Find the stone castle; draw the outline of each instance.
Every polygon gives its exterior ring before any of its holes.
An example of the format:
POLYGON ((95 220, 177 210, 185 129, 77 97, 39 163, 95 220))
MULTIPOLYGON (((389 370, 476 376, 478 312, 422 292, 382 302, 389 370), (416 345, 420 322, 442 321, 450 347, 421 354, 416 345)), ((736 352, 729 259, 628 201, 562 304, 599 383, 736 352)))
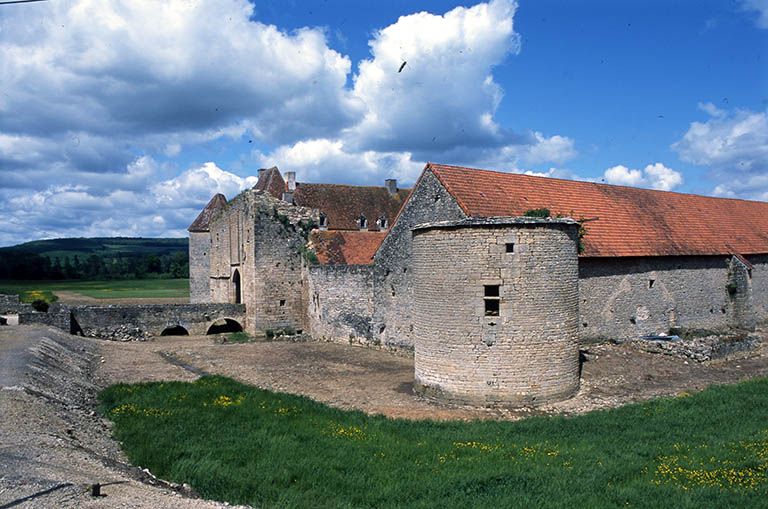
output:
POLYGON ((350 342, 414 349, 417 390, 429 396, 462 403, 504 405, 537 404, 567 398, 579 390, 579 343, 630 338, 678 329, 705 331, 752 328, 768 316, 768 203, 718 198, 464 168, 428 163, 412 190, 398 189, 395 179, 380 187, 298 183, 293 172, 282 173, 276 168, 260 170, 257 185, 230 200, 216 194, 190 227, 190 286, 192 303, 244 303, 246 331, 253 333, 306 333, 319 340, 350 342), (544 209, 550 217, 526 217, 531 211, 544 209))

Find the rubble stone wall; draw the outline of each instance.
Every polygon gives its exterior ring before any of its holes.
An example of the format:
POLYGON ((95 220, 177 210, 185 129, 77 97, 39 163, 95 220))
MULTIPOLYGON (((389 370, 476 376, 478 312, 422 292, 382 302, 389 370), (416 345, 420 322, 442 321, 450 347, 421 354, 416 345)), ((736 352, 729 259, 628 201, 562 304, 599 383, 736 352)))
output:
POLYGON ((315 265, 305 269, 309 301, 308 312, 309 330, 312 337, 317 340, 368 344, 375 343, 375 333, 372 329, 373 299, 373 270, 372 266, 354 265, 315 265))

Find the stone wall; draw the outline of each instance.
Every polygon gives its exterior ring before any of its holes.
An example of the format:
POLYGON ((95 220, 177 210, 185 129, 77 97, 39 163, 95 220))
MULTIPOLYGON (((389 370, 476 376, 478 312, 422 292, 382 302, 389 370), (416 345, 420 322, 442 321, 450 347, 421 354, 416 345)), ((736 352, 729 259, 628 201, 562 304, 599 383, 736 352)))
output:
POLYGON ((317 340, 361 343, 366 344, 373 343, 377 344, 371 322, 373 307, 373 267, 357 265, 315 265, 305 269, 309 301, 308 314, 309 330, 312 337, 317 340))
POLYGON ((28 304, 21 303, 18 295, 0 294, 0 314, 16 314, 22 312, 31 312, 33 311, 32 307, 28 304))
POLYGON ((612 339, 628 339, 649 334, 667 333, 673 327, 717 331, 735 326, 750 327, 751 315, 746 306, 753 306, 759 318, 766 319, 766 263, 757 264, 750 279, 745 269, 740 269, 739 264, 732 268, 731 256, 681 256, 677 257, 635 258, 582 258, 579 263, 580 281, 580 336, 583 342, 588 342, 612 339), (727 286, 733 277, 736 290, 732 295, 727 286))
POLYGON ((533 405, 566 398, 575 394, 579 385, 577 224, 567 220, 551 220, 518 219, 506 224, 469 224, 465 221, 458 227, 439 226, 414 230, 413 246, 414 270, 415 377, 417 390, 427 395, 446 400, 479 405, 533 405))
POLYGON ((96 306, 75 306, 70 309, 72 321, 68 322, 64 330, 90 337, 125 339, 144 339, 161 335, 165 329, 181 326, 191 335, 205 335, 214 322, 223 319, 231 319, 243 325, 245 317, 244 305, 232 304, 195 304, 161 305, 118 305, 96 306))
POLYGON ((375 257, 374 274, 374 302, 373 329, 374 341, 393 347, 413 347, 413 313, 412 244, 411 228, 418 224, 445 220, 460 219, 466 217, 455 200, 445 189, 431 171, 425 171, 402 210, 391 231, 384 240, 375 257))
POLYGON ((203 303, 211 301, 210 277, 210 260, 209 255, 211 247, 211 236, 209 232, 190 232, 189 243, 189 269, 190 303, 203 303))
POLYGON ((754 308, 756 319, 761 322, 768 321, 768 255, 755 255, 746 257, 753 266, 751 277, 752 295, 752 304, 754 308))

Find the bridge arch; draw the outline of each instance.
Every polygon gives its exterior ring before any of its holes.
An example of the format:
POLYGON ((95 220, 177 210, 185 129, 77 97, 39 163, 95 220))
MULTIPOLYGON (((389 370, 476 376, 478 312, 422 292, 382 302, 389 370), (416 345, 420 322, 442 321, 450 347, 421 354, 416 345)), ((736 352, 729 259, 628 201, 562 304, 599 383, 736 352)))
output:
POLYGON ((221 318, 211 323, 208 328, 206 333, 207 335, 237 332, 241 332, 244 330, 241 323, 231 318, 221 318))
POLYGON ((189 334, 188 330, 184 327, 178 324, 169 326, 162 330, 160 336, 188 336, 189 334))

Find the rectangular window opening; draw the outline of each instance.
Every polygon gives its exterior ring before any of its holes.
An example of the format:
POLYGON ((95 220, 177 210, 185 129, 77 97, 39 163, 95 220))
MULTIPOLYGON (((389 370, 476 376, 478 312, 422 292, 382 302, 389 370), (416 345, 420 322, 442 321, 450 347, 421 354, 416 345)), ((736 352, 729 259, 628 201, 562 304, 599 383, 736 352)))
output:
POLYGON ((509 253, 514 253, 514 249, 515 245, 514 243, 506 243, 506 252, 509 253))
POLYGON ((283 299, 282 298, 279 302, 279 306, 281 306, 281 307, 285 305, 286 301, 283 299))
POLYGON ((485 316, 499 316, 500 304, 500 285, 484 285, 484 312, 485 316))
POLYGON ((648 289, 653 288, 653 287, 655 283, 655 279, 649 279, 648 289))

